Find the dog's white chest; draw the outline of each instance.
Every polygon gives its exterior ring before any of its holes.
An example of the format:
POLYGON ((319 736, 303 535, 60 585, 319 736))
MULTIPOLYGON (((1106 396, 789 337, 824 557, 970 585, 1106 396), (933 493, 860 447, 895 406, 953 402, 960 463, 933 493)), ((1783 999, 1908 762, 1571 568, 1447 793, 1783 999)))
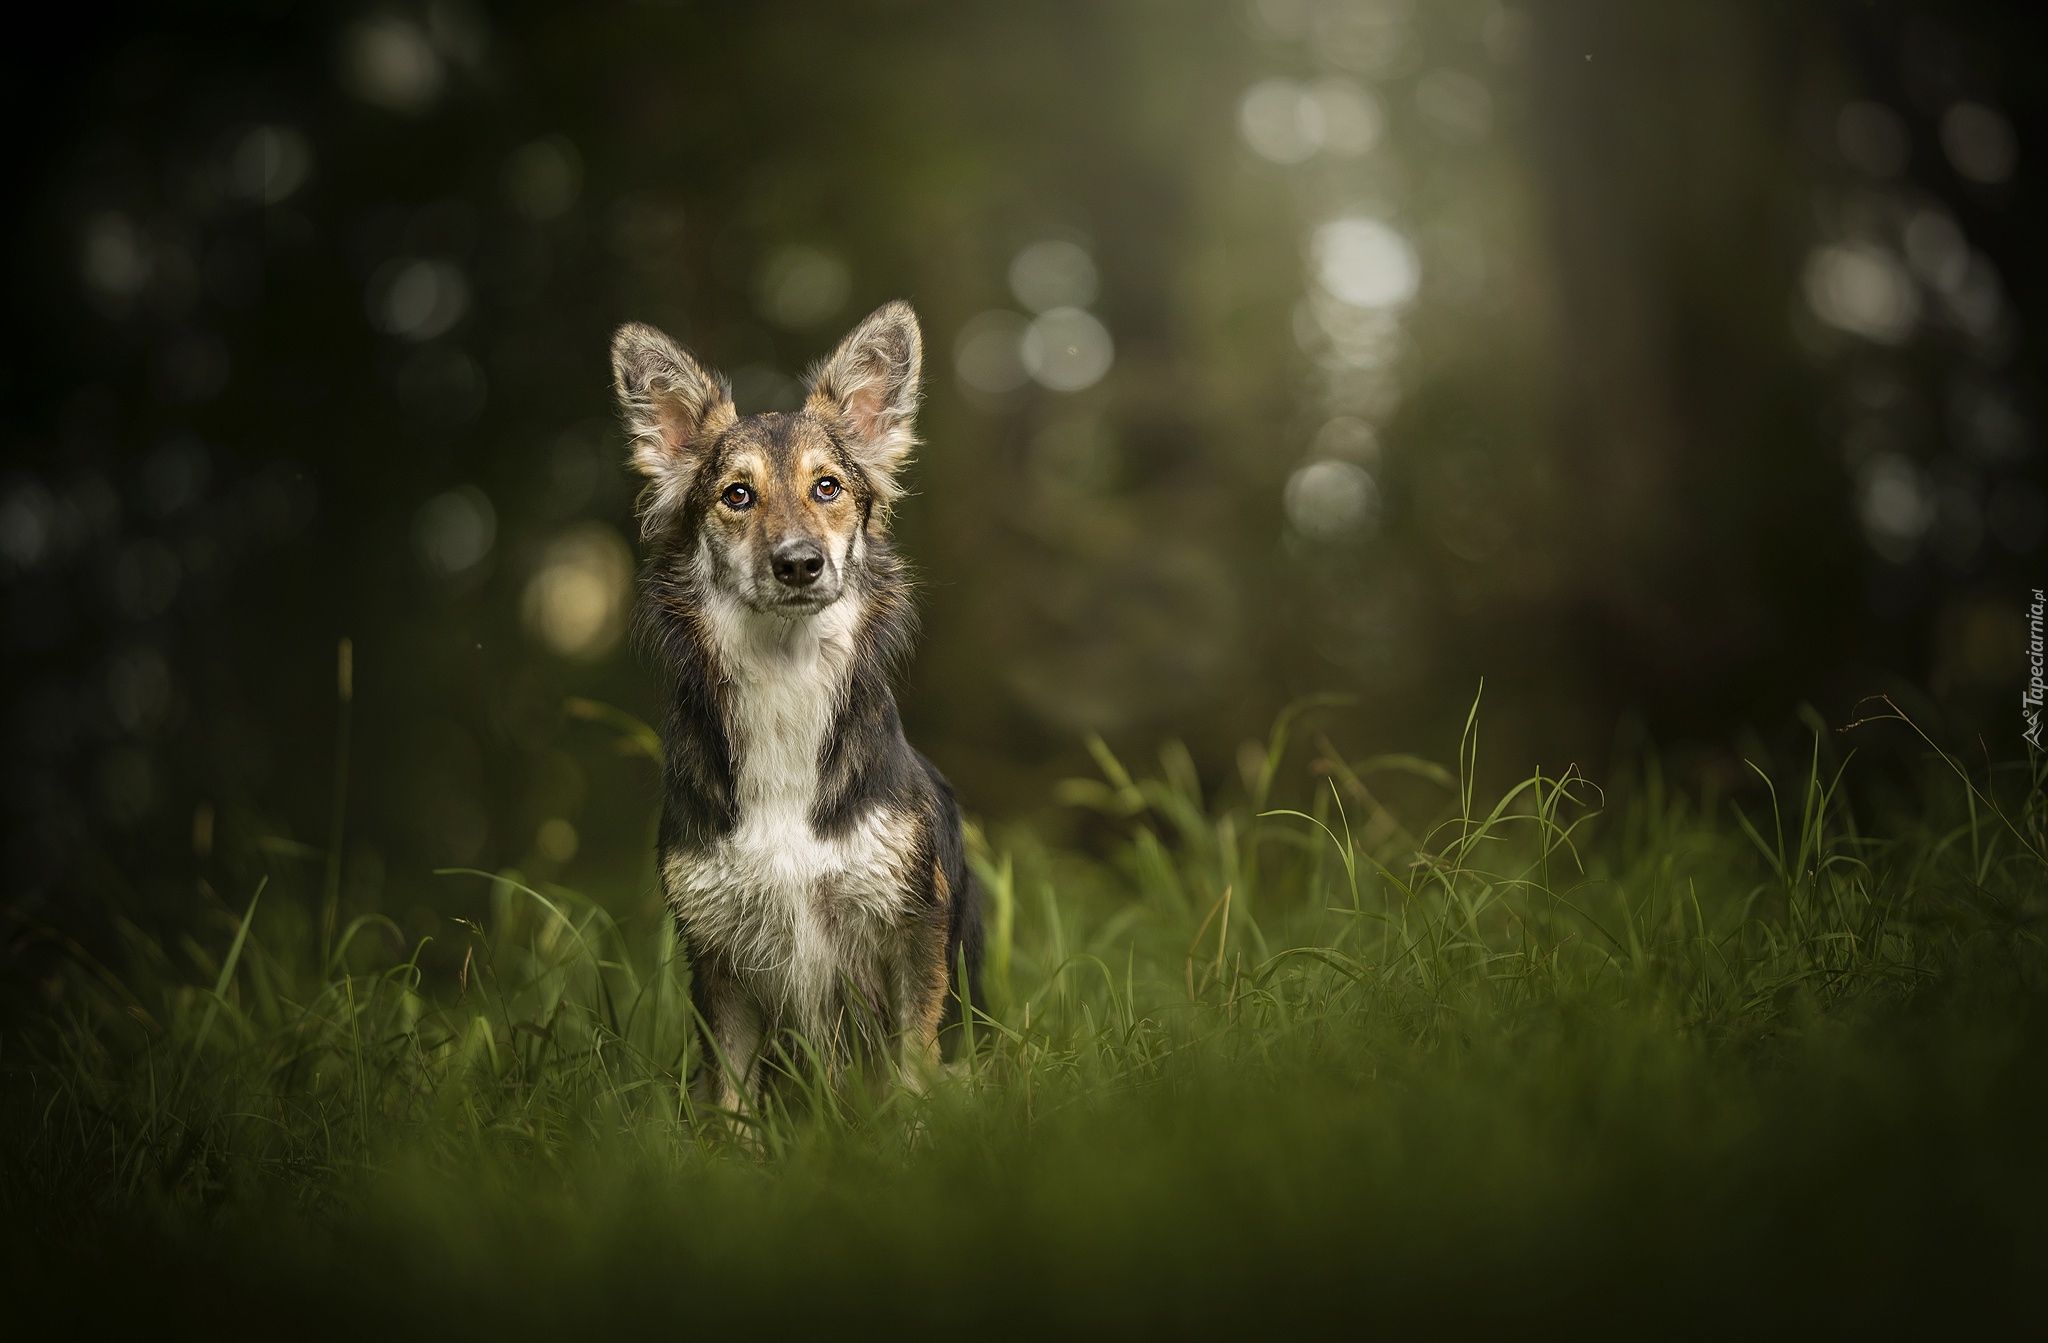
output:
POLYGON ((820 785, 820 765, 852 658, 851 630, 846 618, 832 619, 836 606, 802 623, 737 616, 719 629, 722 659, 733 675, 730 690, 738 822, 732 831, 703 848, 664 855, 669 895, 691 935, 718 947, 768 1001, 764 1005, 812 1018, 823 1012, 847 974, 860 978, 904 909, 908 830, 903 819, 877 809, 840 834, 820 836, 810 824, 820 785))

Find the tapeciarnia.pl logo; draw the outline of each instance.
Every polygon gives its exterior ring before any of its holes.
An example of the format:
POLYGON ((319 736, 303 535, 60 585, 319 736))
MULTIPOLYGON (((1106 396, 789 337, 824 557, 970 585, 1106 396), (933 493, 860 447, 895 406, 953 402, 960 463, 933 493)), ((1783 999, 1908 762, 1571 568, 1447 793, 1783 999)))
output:
POLYGON ((2023 715, 2027 725, 2023 738, 2035 749, 2042 749, 2042 711, 2044 693, 2048 693, 2048 683, 2044 683, 2044 611, 2048 611, 2048 596, 2043 589, 2034 589, 2028 615, 2029 634, 2028 655, 2030 672, 2028 684, 2023 693, 2023 715))

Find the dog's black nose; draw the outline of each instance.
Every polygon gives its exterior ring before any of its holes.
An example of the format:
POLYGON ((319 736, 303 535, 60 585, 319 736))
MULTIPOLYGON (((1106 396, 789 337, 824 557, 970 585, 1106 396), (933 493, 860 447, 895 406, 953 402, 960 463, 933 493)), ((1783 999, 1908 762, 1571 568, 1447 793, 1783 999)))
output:
POLYGON ((799 539, 784 542, 775 549, 772 555, 773 572, 780 583, 795 588, 805 587, 817 580, 824 566, 824 553, 814 541, 799 539))

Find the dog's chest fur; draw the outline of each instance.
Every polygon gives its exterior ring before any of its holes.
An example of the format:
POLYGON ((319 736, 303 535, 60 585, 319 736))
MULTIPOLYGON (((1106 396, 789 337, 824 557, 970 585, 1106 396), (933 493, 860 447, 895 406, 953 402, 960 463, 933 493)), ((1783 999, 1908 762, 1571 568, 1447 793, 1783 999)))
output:
POLYGON ((806 1031, 827 1028, 845 975, 868 995, 880 996, 884 945, 909 908, 913 820, 879 806, 836 833, 822 836, 811 824, 820 789, 820 767, 854 660, 858 604, 846 598, 807 618, 756 615, 733 603, 707 606, 704 627, 717 662, 726 670, 738 821, 729 832, 699 847, 677 847, 663 856, 667 888, 677 914, 692 938, 719 949, 733 968, 753 983, 764 1008, 806 1031))

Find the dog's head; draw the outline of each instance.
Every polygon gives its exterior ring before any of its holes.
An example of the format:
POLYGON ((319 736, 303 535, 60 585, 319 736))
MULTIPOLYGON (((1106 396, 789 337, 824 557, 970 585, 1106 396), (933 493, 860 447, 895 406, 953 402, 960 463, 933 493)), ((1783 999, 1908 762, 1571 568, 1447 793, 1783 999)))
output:
POLYGON ((913 421, 920 388, 921 335, 913 309, 897 300, 871 314, 810 372, 805 400, 798 411, 738 417, 727 382, 653 327, 629 323, 618 330, 612 348, 616 392, 631 442, 632 464, 650 479, 640 503, 644 536, 673 538, 680 562, 698 565, 700 578, 756 610, 800 615, 818 611, 844 594, 873 534, 886 527, 889 507, 901 491, 896 477, 914 445, 913 421))

